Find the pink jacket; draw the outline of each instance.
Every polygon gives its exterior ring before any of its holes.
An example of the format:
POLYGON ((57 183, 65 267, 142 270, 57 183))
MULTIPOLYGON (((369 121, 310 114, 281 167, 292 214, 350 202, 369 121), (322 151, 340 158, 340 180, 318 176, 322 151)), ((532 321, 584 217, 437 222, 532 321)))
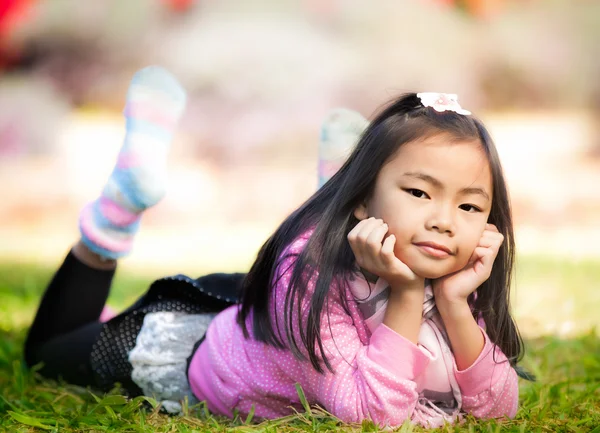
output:
MULTIPOLYGON (((242 415, 248 414, 254 405, 256 417, 273 418, 289 415, 292 407, 303 411, 294 384, 300 383, 309 403, 319 405, 345 422, 360 422, 367 418, 381 426, 398 426, 408 418, 420 424, 428 424, 422 412, 417 416, 415 409, 419 399, 417 383, 426 373, 431 359, 422 348, 406 339, 383 324, 370 331, 349 287, 336 287, 330 290, 328 315, 323 315, 321 338, 328 358, 335 372, 317 373, 309 362, 296 359, 289 350, 278 349, 245 337, 236 322, 237 307, 233 306, 219 314, 210 325, 205 339, 192 358, 189 370, 190 386, 197 398, 205 401, 212 412, 229 416, 236 410, 242 415), (344 310, 341 295, 348 299, 349 311, 344 310)), ((462 411, 479 418, 513 417, 517 411, 518 399, 517 375, 500 349, 494 346, 482 329, 486 341, 483 351, 473 365, 464 371, 453 370, 455 381, 459 386, 462 399, 462 411)), ((284 323, 284 301, 295 260, 294 256, 285 258, 278 269, 278 277, 271 310, 272 322, 284 323)), ((301 237, 288 247, 291 254, 299 253, 306 243, 308 237, 301 237)))

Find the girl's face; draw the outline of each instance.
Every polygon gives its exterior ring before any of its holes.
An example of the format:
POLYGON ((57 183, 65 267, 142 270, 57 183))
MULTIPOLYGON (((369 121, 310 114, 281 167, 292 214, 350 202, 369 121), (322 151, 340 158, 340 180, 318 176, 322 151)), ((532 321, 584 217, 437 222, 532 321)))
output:
POLYGON ((374 217, 382 219, 389 227, 388 235, 393 233, 396 238, 395 255, 416 274, 424 278, 436 279, 462 269, 466 266, 484 231, 492 205, 492 178, 487 158, 479 141, 458 141, 443 133, 425 139, 404 144, 379 172, 372 195, 353 212, 359 220, 374 217))

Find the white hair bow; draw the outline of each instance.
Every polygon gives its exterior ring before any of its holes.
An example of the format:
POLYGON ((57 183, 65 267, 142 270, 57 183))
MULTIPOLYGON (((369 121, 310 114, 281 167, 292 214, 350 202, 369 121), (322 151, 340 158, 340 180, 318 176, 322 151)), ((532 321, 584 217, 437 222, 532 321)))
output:
POLYGON ((417 95, 424 107, 430 107, 439 112, 452 111, 462 115, 470 115, 471 112, 462 108, 458 102, 458 96, 455 94, 451 94, 431 92, 427 92, 423 93, 418 93, 417 95))

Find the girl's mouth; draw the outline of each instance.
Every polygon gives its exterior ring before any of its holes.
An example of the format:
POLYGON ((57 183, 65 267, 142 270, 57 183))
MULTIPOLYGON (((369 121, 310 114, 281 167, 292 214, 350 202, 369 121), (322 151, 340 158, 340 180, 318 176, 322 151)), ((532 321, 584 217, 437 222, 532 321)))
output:
POLYGON ((448 257, 452 255, 450 249, 444 246, 430 242, 425 242, 421 243, 417 243, 415 244, 423 254, 433 257, 438 258, 444 258, 448 257))

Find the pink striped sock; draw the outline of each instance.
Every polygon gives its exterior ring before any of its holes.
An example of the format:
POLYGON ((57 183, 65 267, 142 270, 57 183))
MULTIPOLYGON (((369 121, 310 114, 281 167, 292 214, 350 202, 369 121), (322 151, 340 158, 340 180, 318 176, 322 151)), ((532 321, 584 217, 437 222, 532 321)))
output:
POLYGON ((82 240, 90 250, 108 259, 116 259, 127 255, 132 248, 134 237, 138 230, 142 213, 159 202, 165 194, 166 186, 166 158, 178 120, 183 112, 186 98, 185 91, 171 74, 159 67, 151 66, 138 71, 134 76, 129 87, 124 113, 126 120, 126 135, 114 169, 100 197, 86 206, 81 212, 79 222, 82 240))

